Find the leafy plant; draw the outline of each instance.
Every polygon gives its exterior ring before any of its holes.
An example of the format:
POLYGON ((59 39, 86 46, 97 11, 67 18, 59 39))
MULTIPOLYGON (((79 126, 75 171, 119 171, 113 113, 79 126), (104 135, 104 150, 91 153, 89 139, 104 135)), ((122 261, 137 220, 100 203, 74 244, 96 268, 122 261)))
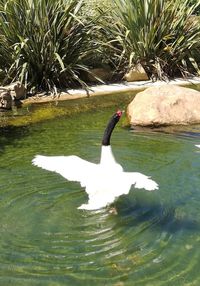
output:
POLYGON ((79 15, 84 4, 82 0, 0 0, 0 38, 1 42, 0 51, 0 68, 4 72, 5 82, 19 80, 28 87, 36 90, 41 89, 49 90, 53 88, 74 86, 78 84, 86 88, 86 84, 81 78, 81 72, 88 69, 83 63, 84 58, 91 52, 92 48, 90 44, 90 34, 93 28, 92 21, 81 21, 79 15))
POLYGON ((115 5, 115 9, 112 9, 111 18, 105 20, 102 31, 107 38, 107 45, 108 49, 113 49, 113 53, 115 57, 113 57, 120 69, 129 69, 137 63, 141 63, 149 75, 153 77, 162 79, 179 75, 186 75, 199 72, 200 27, 193 15, 193 11, 196 9, 200 2, 198 1, 192 5, 190 0, 171 0, 167 1, 163 0, 114 0, 115 5))
POLYGON ((196 15, 200 15, 200 6, 198 4, 198 0, 190 0, 189 3, 190 6, 195 5, 197 5, 195 10, 194 11, 195 16, 196 15))

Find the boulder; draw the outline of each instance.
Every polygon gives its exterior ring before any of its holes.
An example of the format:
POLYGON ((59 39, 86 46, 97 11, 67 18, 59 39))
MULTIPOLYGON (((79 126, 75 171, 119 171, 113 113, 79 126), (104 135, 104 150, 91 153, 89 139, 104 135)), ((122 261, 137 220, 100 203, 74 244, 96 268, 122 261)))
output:
POLYGON ((130 70, 129 72, 124 75, 124 79, 128 82, 137 81, 142 81, 149 80, 148 76, 145 71, 141 64, 139 64, 137 65, 130 70))
POLYGON ((13 105, 14 106, 18 106, 18 108, 21 104, 20 99, 25 98, 26 94, 26 89, 23 84, 19 83, 20 82, 16 82, 6 86, 0 87, 0 108, 3 109, 11 109, 13 105))
POLYGON ((138 93, 133 100, 128 106, 127 113, 129 121, 131 125, 148 126, 156 126, 179 125, 184 125, 191 124, 200 123, 200 92, 192 89, 168 84, 166 85, 151 87, 143 91, 138 93))
POLYGON ((87 80, 91 82, 95 82, 96 83, 100 81, 98 80, 105 82, 110 80, 112 76, 112 72, 110 68, 108 67, 104 68, 95 68, 90 70, 90 73, 87 74, 87 80))
POLYGON ((22 99, 26 97, 26 89, 24 85, 19 82, 15 82, 13 83, 12 83, 8 85, 3 87, 5 90, 9 90, 11 91, 11 95, 13 100, 18 100, 22 99))

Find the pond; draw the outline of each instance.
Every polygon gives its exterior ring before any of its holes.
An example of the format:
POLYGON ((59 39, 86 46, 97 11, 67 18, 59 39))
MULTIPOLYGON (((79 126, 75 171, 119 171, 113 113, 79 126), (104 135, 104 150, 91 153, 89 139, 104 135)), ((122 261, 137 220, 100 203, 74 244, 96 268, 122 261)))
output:
MULTIPOLYGON (((199 267, 200 263, 200 153, 193 144, 200 144, 200 125, 162 130, 132 130, 126 127, 125 118, 119 122, 113 133, 111 140, 114 156, 126 171, 137 171, 150 176, 159 184, 159 190, 152 192, 132 188, 128 194, 117 199, 112 206, 116 209, 116 213, 110 212, 110 207, 95 211, 78 210, 77 207, 86 202, 87 198, 85 191, 78 183, 68 181, 59 175, 33 166, 30 162, 36 154, 53 155, 76 155, 95 163, 99 162, 102 134, 108 120, 117 107, 124 108, 122 102, 115 102, 106 107, 101 107, 73 114, 62 114, 58 117, 30 125, 13 126, 1 129, 0 146, 0 254, 0 285, 24 286, 97 285, 115 286, 172 285, 200 285, 199 267)), ((67 109, 68 103, 62 103, 62 107, 67 109)), ((18 118, 25 115, 18 114, 18 118)))

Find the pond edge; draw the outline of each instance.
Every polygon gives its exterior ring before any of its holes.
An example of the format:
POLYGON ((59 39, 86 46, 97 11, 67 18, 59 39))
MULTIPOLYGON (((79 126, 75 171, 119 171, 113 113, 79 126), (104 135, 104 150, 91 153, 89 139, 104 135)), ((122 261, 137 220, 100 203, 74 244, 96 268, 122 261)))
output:
MULTIPOLYGON (((97 85, 89 87, 89 97, 95 96, 108 95, 131 92, 132 91, 140 91, 152 86, 160 86, 168 84, 171 85, 189 86, 196 85, 200 85, 200 77, 193 77, 186 79, 182 78, 178 78, 168 81, 156 81, 154 82, 150 80, 148 81, 143 81, 127 82, 107 84, 97 85)), ((63 90, 56 95, 47 95, 44 93, 39 93, 36 95, 22 100, 23 105, 31 104, 34 103, 38 103, 69 100, 84 98, 88 97, 86 90, 82 89, 70 89, 68 90, 63 90)))

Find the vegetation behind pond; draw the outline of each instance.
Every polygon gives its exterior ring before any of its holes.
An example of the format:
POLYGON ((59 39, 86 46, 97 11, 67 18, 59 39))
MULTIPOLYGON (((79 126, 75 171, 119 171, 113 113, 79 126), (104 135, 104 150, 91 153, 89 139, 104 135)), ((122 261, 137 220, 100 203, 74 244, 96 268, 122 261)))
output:
POLYGON ((199 74, 200 60, 199 56, 200 40, 200 26, 198 18, 193 14, 197 13, 200 1, 182 0, 169 1, 157 0, 129 0, 99 1, 59 0, 5 0, 0 0, 0 77, 1 85, 19 80, 30 90, 34 91, 43 90, 55 90, 59 88, 80 86, 87 88, 88 79, 87 75, 93 67, 110 67, 112 75, 111 81, 120 80, 129 69, 139 63, 143 66, 150 78, 162 79, 182 75, 186 76, 199 74))

